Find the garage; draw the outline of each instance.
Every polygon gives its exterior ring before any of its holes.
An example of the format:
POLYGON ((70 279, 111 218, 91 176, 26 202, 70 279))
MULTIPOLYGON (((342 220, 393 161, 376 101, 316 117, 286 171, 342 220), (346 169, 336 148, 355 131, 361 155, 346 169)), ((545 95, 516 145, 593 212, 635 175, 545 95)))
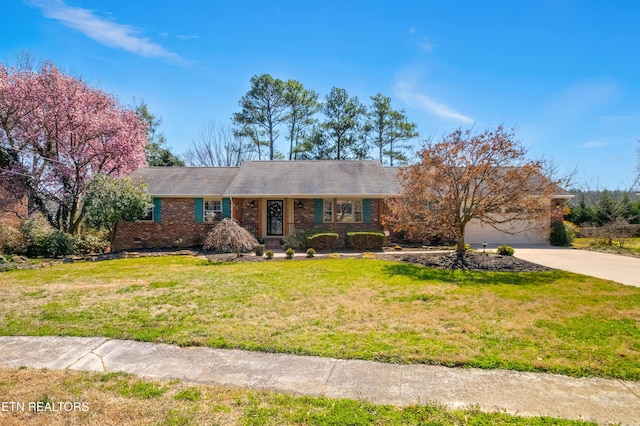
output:
POLYGON ((484 241, 491 246, 504 244, 509 245, 533 245, 548 244, 549 232, 548 217, 547 219, 534 224, 530 222, 518 221, 505 225, 508 232, 499 231, 492 227, 473 219, 466 227, 465 241, 475 247, 481 246, 484 241))

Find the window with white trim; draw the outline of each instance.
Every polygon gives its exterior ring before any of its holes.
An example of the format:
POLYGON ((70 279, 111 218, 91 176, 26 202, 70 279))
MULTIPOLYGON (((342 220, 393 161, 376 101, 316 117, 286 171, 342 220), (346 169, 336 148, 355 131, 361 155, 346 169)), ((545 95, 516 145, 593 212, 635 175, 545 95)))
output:
POLYGON ((204 200, 204 222, 216 222, 222 220, 222 204, 221 200, 204 200))
POLYGON ((333 221, 333 200, 329 199, 325 199, 324 201, 323 199, 323 222, 326 223, 332 223, 333 221))
MULTIPOLYGON (((363 223, 363 203, 362 199, 337 199, 335 203, 335 221, 341 223, 363 223)), ((333 222, 333 200, 324 199, 323 218, 324 223, 333 222)))

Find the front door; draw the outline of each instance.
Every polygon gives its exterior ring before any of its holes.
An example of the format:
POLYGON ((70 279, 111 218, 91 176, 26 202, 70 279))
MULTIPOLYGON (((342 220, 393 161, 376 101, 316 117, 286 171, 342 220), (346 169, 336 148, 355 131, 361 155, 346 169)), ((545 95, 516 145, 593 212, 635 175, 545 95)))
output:
POLYGON ((284 226, 284 204, 283 200, 267 200, 267 236, 283 236, 284 226))

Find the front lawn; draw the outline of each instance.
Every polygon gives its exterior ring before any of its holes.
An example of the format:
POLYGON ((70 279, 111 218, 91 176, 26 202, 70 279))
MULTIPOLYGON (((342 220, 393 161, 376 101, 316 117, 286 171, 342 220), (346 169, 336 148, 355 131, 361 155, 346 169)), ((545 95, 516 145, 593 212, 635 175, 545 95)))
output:
POLYGON ((44 269, 12 271, 0 274, 0 333, 6 335, 53 335, 100 336, 187 345, 197 345, 394 362, 554 372, 575 376, 596 376, 640 380, 640 289, 594 278, 564 272, 506 273, 443 271, 412 265, 372 259, 327 259, 215 264, 197 258, 175 256, 60 265, 44 269))
POLYGON ((0 425, 44 424, 49 425, 91 424, 144 425, 319 425, 479 425, 578 425, 595 424, 544 417, 524 418, 501 413, 483 413, 476 409, 451 411, 435 405, 424 405, 399 408, 351 400, 294 396, 262 391, 251 391, 227 387, 183 383, 177 380, 167 381, 142 379, 123 373, 97 373, 0 368, 0 393, 5 404, 0 412, 0 425), (35 411, 29 407, 41 407, 41 411, 35 411))

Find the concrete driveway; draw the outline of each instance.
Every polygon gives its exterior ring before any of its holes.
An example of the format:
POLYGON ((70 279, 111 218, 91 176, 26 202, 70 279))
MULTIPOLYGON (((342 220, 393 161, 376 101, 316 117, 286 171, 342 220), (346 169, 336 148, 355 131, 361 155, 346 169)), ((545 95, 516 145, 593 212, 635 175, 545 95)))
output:
POLYGON ((549 246, 542 246, 538 247, 515 247, 515 257, 534 263, 553 268, 582 274, 618 282, 627 285, 640 287, 640 258, 567 248, 561 248, 549 246))

